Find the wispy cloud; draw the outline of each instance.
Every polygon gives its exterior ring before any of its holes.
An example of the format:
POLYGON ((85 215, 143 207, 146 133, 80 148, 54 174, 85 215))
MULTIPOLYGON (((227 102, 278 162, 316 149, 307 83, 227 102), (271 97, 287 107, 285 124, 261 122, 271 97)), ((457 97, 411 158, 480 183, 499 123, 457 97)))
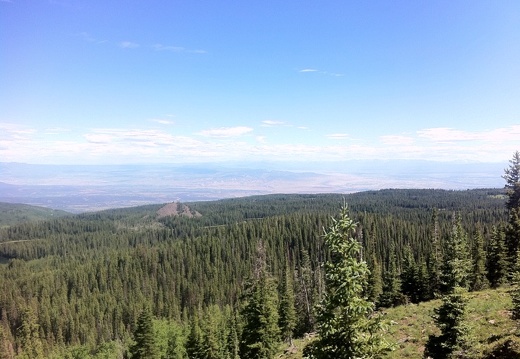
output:
POLYGON ((332 72, 317 70, 319 69, 310 68, 306 68, 298 71, 298 72, 303 73, 315 73, 323 75, 331 76, 336 77, 340 77, 345 76, 341 73, 332 72))
POLYGON ((262 122, 262 126, 265 127, 283 126, 286 126, 286 123, 282 121, 270 120, 265 120, 263 121, 262 122))
POLYGON ((347 134, 343 133, 333 133, 335 134, 330 134, 326 135, 327 138, 333 140, 345 140, 350 138, 351 137, 347 134))
POLYGON ((386 135, 384 136, 380 136, 380 140, 382 144, 386 145, 395 146, 410 145, 414 143, 415 141, 413 137, 400 135, 386 135))
POLYGON ((165 119, 149 119, 150 122, 154 122, 163 125, 173 125, 175 122, 171 120, 165 119))
POLYGON ((224 138, 241 136, 248 133, 253 131, 253 128, 248 127, 244 126, 238 126, 236 127, 224 127, 213 129, 204 130, 198 133, 200 135, 205 137, 209 137, 224 138))
POLYGON ((160 44, 155 44, 151 47, 157 51, 167 51, 181 53, 205 54, 206 52, 205 50, 195 49, 188 49, 184 47, 179 46, 165 45, 158 43, 160 44))
POLYGON ((126 49, 131 49, 139 47, 140 45, 136 43, 129 41, 123 41, 119 43, 119 47, 126 49))
POLYGON ((76 35, 78 36, 85 41, 91 43, 101 44, 107 42, 107 40, 101 40, 97 39, 87 32, 81 32, 76 35))

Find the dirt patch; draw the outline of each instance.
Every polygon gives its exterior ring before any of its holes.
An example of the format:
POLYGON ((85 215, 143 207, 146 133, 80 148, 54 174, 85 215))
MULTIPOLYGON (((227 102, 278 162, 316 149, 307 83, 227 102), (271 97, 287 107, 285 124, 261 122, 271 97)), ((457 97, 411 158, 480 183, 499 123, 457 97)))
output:
POLYGON ((160 218, 171 216, 183 216, 191 218, 194 217, 199 217, 202 215, 196 211, 192 211, 188 206, 178 202, 172 202, 174 203, 169 203, 164 206, 157 211, 157 217, 160 218))

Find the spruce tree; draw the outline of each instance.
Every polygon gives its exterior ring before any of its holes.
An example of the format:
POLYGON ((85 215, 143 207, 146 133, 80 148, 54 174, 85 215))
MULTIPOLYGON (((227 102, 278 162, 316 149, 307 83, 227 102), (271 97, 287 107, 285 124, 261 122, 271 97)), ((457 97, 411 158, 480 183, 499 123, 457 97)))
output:
POLYGON ((474 241, 472 255, 472 260, 473 262, 471 276, 471 284, 470 289, 473 291, 478 291, 487 288, 489 283, 486 276, 486 253, 484 249, 484 242, 483 237, 480 231, 477 231, 474 237, 474 241))
POLYGON ((133 334, 135 343, 130 350, 132 359, 153 359, 158 358, 158 349, 155 340, 155 336, 152 317, 151 311, 148 309, 144 309, 138 317, 137 324, 133 334))
POLYGON ((503 177, 506 181, 505 188, 508 199, 506 205, 509 212, 509 223, 507 228, 505 241, 508 254, 508 260, 511 269, 513 267, 516 260, 516 255, 519 249, 520 243, 520 152, 516 151, 509 163, 510 163, 509 167, 505 169, 503 177))
POLYGON ((520 320, 520 252, 519 252, 516 259, 514 268, 512 276, 512 287, 510 292, 512 300, 512 309, 511 307, 512 318, 516 320, 520 320))
POLYGON ((435 313, 433 317, 436 325, 441 331, 441 335, 430 335, 425 348, 424 357, 436 359, 459 358, 467 357, 466 353, 469 349, 467 340, 468 328, 465 322, 465 316, 467 301, 463 294, 466 290, 458 287, 449 294, 443 296, 442 301, 442 305, 434 310, 435 313))
POLYGON ((462 227, 460 214, 454 218, 451 236, 450 234, 445 243, 445 249, 443 265, 441 269, 441 281, 443 293, 452 293, 455 287, 459 287, 467 289, 469 288, 469 278, 470 262, 467 244, 467 237, 462 227))
POLYGON ((401 275, 401 284, 402 292, 408 299, 410 301, 414 303, 418 303, 420 296, 419 269, 415 262, 410 246, 406 246, 404 250, 403 261, 403 269, 401 275))
POLYGON ((438 209, 433 209, 430 232, 431 249, 427 260, 428 276, 428 297, 431 299, 438 297, 441 292, 441 275, 442 257, 439 226, 438 219, 438 209))
POLYGON ((515 208, 520 208, 520 152, 516 151, 513 155, 513 158, 509 162, 510 164, 508 168, 504 170, 504 174, 503 177, 506 181, 505 189, 508 199, 506 205, 507 209, 511 210, 515 208))
POLYGON ((241 337, 240 348, 240 356, 244 358, 257 359, 271 359, 277 351, 280 337, 280 331, 278 325, 278 297, 276 285, 274 280, 267 270, 265 250, 262 241, 260 241, 257 250, 257 257, 255 265, 254 278, 247 286, 243 297, 244 303, 241 313, 244 324, 241 337))
POLYGON ((388 258, 388 262, 387 269, 383 277, 383 291, 380 297, 379 305, 382 307, 391 307, 403 304, 406 302, 406 298, 401 292, 401 281, 399 272, 397 264, 397 258, 396 254, 395 245, 392 243, 390 246, 390 252, 388 258))
POLYGON ((37 322, 36 316, 32 310, 33 309, 27 309, 22 313, 21 320, 21 325, 18 329, 18 335, 20 339, 21 343, 22 354, 18 357, 25 359, 39 359, 44 357, 43 349, 43 345, 40 336, 40 327, 37 322))
POLYGON ((296 325, 296 314, 294 305, 295 301, 292 276, 292 271, 288 263, 287 263, 285 268, 283 277, 280 283, 280 293, 279 316, 279 323, 282 339, 292 344, 293 333, 296 325))
POLYGON ((495 226, 493 226, 487 253, 487 277, 491 287, 496 288, 498 287, 506 281, 507 269, 506 251, 504 243, 504 232, 495 226))
POLYGON ((357 226, 349 216, 347 206, 341 208, 339 220, 333 219, 333 223, 325 235, 325 243, 330 251, 330 259, 325 265, 325 294, 318 309, 317 323, 319 338, 304 348, 304 355, 309 358, 322 359, 381 358, 392 348, 382 337, 383 324, 380 317, 374 313, 374 304, 364 298, 369 272, 366 262, 360 260, 360 243, 351 236, 357 226))

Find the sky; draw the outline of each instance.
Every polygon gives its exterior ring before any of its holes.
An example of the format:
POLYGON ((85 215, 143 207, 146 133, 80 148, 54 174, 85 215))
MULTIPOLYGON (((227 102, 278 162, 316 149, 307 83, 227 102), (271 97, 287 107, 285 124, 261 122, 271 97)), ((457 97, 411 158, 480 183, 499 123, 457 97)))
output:
POLYGON ((269 161, 298 163, 383 159, 483 162, 507 162, 520 147, 520 1, 292 1, 210 1, 0 0, 0 162, 19 162, 39 164, 99 164, 259 162, 269 161))

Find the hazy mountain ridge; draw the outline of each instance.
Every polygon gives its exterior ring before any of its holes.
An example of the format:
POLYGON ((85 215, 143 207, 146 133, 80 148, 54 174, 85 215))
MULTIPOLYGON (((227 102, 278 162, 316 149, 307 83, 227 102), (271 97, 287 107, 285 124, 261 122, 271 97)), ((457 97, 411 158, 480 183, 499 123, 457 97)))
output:
POLYGON ((495 174, 503 172, 503 164, 447 163, 424 161, 350 161, 334 163, 313 163, 303 168, 301 163, 266 163, 258 164, 231 163, 217 164, 149 165, 88 166, 52 165, 37 165, 14 163, 0 163, 0 201, 12 203, 24 203, 75 212, 81 212, 154 203, 197 201, 278 193, 347 193, 386 188, 421 188, 464 189, 502 187, 504 182, 495 174))

